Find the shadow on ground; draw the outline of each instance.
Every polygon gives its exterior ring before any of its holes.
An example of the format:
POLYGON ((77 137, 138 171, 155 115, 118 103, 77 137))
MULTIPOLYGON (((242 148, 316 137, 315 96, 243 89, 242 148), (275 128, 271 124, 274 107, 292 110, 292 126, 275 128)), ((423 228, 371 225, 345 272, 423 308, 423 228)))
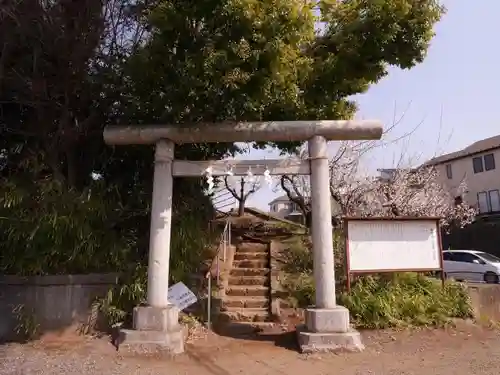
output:
POLYGON ((289 331, 283 332, 279 324, 273 323, 263 326, 253 326, 247 323, 242 323, 233 322, 229 323, 222 323, 214 327, 214 333, 224 337, 229 337, 238 340, 261 342, 268 342, 273 343, 277 347, 284 348, 293 351, 298 351, 299 348, 297 343, 296 332, 294 331, 289 331))

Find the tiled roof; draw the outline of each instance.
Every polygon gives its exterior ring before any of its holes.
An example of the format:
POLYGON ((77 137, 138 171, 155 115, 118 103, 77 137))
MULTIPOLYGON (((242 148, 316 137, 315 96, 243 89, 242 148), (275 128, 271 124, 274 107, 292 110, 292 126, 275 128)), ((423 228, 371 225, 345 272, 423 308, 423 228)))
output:
POLYGON ((423 165, 433 165, 440 164, 457 159, 463 158, 469 156, 490 150, 500 148, 500 135, 478 141, 470 145, 462 150, 454 152, 433 158, 428 161, 423 165))
POLYGON ((283 195, 281 196, 280 196, 276 198, 270 202, 269 201, 269 205, 279 202, 288 202, 289 200, 289 199, 287 195, 283 195))

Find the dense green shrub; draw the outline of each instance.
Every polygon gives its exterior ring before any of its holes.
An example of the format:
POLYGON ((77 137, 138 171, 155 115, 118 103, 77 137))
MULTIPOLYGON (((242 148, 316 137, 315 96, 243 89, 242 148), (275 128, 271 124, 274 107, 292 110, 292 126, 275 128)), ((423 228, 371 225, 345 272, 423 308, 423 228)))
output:
MULTIPOLYGON (((382 328, 394 326, 443 325, 452 318, 465 318, 470 317, 472 312, 469 297, 464 287, 459 283, 446 282, 444 289, 439 281, 421 274, 409 273, 390 275, 377 275, 358 278, 354 283, 350 293, 346 293, 338 288, 338 302, 350 310, 353 323, 360 328, 382 328)), ((282 285, 288 293, 292 302, 298 307, 306 307, 314 304, 315 292, 312 267, 313 261, 310 247, 305 245, 307 240, 292 242, 282 258, 284 263, 282 269, 285 273, 282 285)), ((344 252, 341 240, 342 236, 336 235, 334 247, 336 262, 336 281, 343 283, 345 278, 343 256, 344 252)))
POLYGON ((118 212, 119 207, 110 199, 112 194, 106 194, 98 184, 81 192, 71 189, 52 179, 33 181, 18 181, 4 179, 0 188, 0 274, 29 275, 68 274, 100 272, 115 272, 121 270, 130 259, 137 240, 138 231, 120 231, 117 227, 122 221, 122 212, 118 212))
MULTIPOLYGON (((106 297, 97 302, 100 309, 111 324, 128 319, 134 306, 145 301, 146 297, 149 226, 149 209, 147 204, 125 205, 119 190, 104 186, 103 182, 97 181, 84 190, 68 189, 66 185, 50 178, 38 180, 32 179, 11 178, 1 180, 0 191, 0 274, 29 276, 34 275, 77 274, 115 272, 120 274, 120 285, 110 290, 106 297)), ((181 180, 182 187, 174 197, 173 209, 170 269, 170 283, 182 281, 189 285, 190 276, 199 272, 210 255, 208 249, 216 234, 209 231, 209 221, 213 216, 213 207, 209 198, 205 196, 200 185, 194 180, 186 182, 181 180)))
MULTIPOLYGON (((23 181, 12 179, 3 179, 0 188, 0 274, 24 275, 23 276, 65 274, 116 272, 128 272, 139 264, 147 264, 149 228, 149 209, 147 205, 143 207, 128 207, 123 204, 118 190, 97 182, 82 191, 71 189, 54 179, 48 179, 23 181)), ((209 198, 204 195, 199 185, 191 184, 178 190, 186 195, 180 194, 174 197, 171 248, 171 281, 185 280, 188 274, 195 272, 206 258, 206 244, 211 241, 208 223, 213 216, 213 208, 209 198)))
POLYGON ((310 272, 302 272, 297 274, 285 274, 284 280, 282 281, 282 285, 287 292, 293 305, 297 307, 306 307, 314 304, 315 292, 314 280, 310 272))
POLYGON ((109 289, 105 297, 97 299, 94 303, 94 307, 102 314, 109 328, 118 323, 124 323, 128 325, 131 323, 132 313, 134 307, 145 302, 147 290, 147 266, 140 264, 122 276, 123 282, 113 288, 109 289))
MULTIPOLYGON (((473 316, 469 297, 465 288, 462 284, 448 281, 443 289, 440 281, 423 275, 411 273, 401 273, 392 277, 380 276, 369 276, 360 278, 354 285, 350 293, 338 293, 338 303, 348 308, 350 311, 353 324, 360 328, 385 328, 390 327, 427 325, 440 326, 450 321, 451 318, 467 318, 473 316)), ((302 273, 291 277, 287 277, 284 284, 296 306, 301 307, 306 307, 314 304, 314 282, 311 274, 302 273)))
POLYGON ((286 249, 282 252, 280 260, 282 264, 282 269, 285 273, 294 275, 304 273, 311 273, 313 269, 313 260, 312 253, 310 250, 311 247, 309 238, 306 236, 297 236, 287 243, 286 249))
POLYGON ((356 326, 364 328, 383 328, 395 326, 430 325, 440 326, 448 322, 452 318, 467 318, 472 316, 472 312, 469 297, 464 286, 454 282, 446 282, 444 289, 440 281, 423 275, 412 273, 400 273, 391 278, 372 276, 364 277, 357 281, 349 294, 344 293, 339 296, 339 302, 350 310, 353 322, 356 326))
MULTIPOLYGON (((173 230, 171 244, 170 283, 183 282, 189 286, 194 287, 191 283, 190 276, 198 272, 210 255, 208 248, 212 242, 214 234, 208 232, 206 222, 200 220, 200 213, 182 209, 175 216, 172 224, 173 230)), ((95 304, 104 316, 109 326, 121 322, 130 323, 133 307, 146 302, 147 284, 147 262, 137 265, 122 276, 122 282, 115 287, 110 289, 105 297, 97 300, 95 304)))

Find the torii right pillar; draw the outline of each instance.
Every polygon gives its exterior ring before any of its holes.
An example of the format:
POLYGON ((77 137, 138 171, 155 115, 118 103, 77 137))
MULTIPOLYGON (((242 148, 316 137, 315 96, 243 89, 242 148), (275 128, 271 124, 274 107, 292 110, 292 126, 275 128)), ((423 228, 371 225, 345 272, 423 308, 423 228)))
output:
POLYGON ((339 351, 360 351, 364 349, 359 332, 351 328, 349 309, 336 305, 334 259, 331 199, 329 188, 329 170, 327 149, 328 143, 323 136, 314 136, 308 142, 308 148, 310 160, 310 169, 312 228, 312 239, 315 291, 315 306, 307 309, 305 315, 305 325, 297 326, 297 332, 300 349, 303 353, 339 351))

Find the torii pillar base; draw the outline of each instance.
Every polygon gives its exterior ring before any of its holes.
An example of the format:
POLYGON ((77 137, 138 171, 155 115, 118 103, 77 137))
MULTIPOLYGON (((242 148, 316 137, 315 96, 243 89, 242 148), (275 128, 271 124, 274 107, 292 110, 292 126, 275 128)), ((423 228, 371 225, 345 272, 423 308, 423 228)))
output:
POLYGON ((296 328, 299 347, 302 353, 333 352, 361 352, 365 348, 362 342, 360 333, 350 327, 349 318, 349 310, 341 306, 336 306, 335 308, 325 309, 310 308, 306 310, 306 324, 298 326, 296 328))
POLYGON ((183 327, 178 323, 179 313, 177 307, 171 305, 164 308, 148 306, 138 306, 133 309, 133 329, 120 329, 117 345, 120 350, 142 353, 150 353, 161 352, 171 354, 179 354, 184 352, 184 339, 185 333, 183 327))

